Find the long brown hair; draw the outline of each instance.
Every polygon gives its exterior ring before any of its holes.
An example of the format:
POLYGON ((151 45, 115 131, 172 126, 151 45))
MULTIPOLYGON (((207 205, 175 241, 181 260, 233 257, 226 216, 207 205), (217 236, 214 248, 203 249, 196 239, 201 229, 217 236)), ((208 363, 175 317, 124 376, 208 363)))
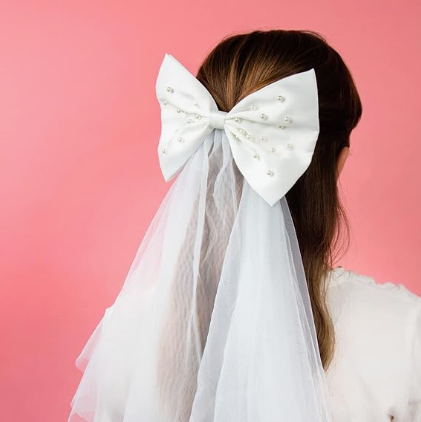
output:
POLYGON ((308 284, 322 363, 326 371, 333 357, 335 340, 334 329, 328 310, 326 300, 328 271, 332 268, 341 250, 349 247, 349 224, 338 194, 336 176, 338 155, 343 147, 350 147, 350 134, 361 118, 362 106, 352 75, 341 57, 319 33, 307 30, 256 30, 249 33, 232 35, 224 38, 207 56, 200 67, 196 76, 214 98, 219 110, 228 111, 244 97, 262 87, 287 76, 314 68, 316 73, 319 99, 320 132, 310 166, 290 190, 286 196, 295 226, 308 284), (345 227, 346 235, 341 235, 345 227))

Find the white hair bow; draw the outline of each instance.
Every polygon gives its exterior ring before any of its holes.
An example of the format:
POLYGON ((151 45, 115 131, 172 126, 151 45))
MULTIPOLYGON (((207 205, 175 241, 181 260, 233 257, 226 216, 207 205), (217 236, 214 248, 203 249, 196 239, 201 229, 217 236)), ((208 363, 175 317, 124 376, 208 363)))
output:
POLYGON ((169 181, 184 165, 203 142, 207 135, 215 129, 224 129, 228 138, 234 159, 239 170, 250 185, 271 206, 283 197, 310 165, 319 132, 318 97, 316 74, 313 68, 281 79, 253 92, 241 100, 228 112, 220 111, 211 95, 204 85, 171 55, 165 54, 156 82, 156 94, 160 104, 162 127, 158 149, 160 166, 165 180, 169 181))

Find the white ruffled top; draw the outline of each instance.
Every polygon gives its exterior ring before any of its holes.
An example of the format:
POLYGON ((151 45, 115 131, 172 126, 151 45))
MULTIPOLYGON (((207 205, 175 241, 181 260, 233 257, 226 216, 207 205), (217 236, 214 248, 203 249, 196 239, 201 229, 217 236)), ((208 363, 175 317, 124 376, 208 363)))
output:
POLYGON ((383 421, 404 422, 421 422, 421 298, 402 285, 389 282, 380 284, 372 278, 337 266, 330 273, 328 302, 336 333, 336 349, 334 359, 326 374, 334 413, 334 422, 379 422, 383 421))

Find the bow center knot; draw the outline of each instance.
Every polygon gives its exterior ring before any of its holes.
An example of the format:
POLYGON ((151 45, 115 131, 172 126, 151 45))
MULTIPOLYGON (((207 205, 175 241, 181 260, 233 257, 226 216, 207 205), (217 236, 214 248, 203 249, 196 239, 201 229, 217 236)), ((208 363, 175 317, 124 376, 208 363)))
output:
POLYGON ((226 116, 228 113, 224 111, 217 110, 215 111, 211 111, 209 115, 209 124, 214 128, 219 129, 223 129, 226 116))

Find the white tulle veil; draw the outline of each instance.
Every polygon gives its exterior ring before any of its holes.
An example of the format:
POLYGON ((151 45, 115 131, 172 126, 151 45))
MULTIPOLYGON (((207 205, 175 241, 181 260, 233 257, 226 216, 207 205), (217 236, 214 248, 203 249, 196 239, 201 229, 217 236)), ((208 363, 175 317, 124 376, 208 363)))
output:
POLYGON ((69 422, 77 421, 77 415, 90 422, 312 422, 331 421, 324 371, 321 362, 305 275, 296 234, 285 196, 272 207, 254 191, 238 170, 225 131, 217 128, 209 134, 178 175, 161 204, 144 237, 121 290, 113 305, 108 308, 75 363, 84 374, 73 398, 69 422))

